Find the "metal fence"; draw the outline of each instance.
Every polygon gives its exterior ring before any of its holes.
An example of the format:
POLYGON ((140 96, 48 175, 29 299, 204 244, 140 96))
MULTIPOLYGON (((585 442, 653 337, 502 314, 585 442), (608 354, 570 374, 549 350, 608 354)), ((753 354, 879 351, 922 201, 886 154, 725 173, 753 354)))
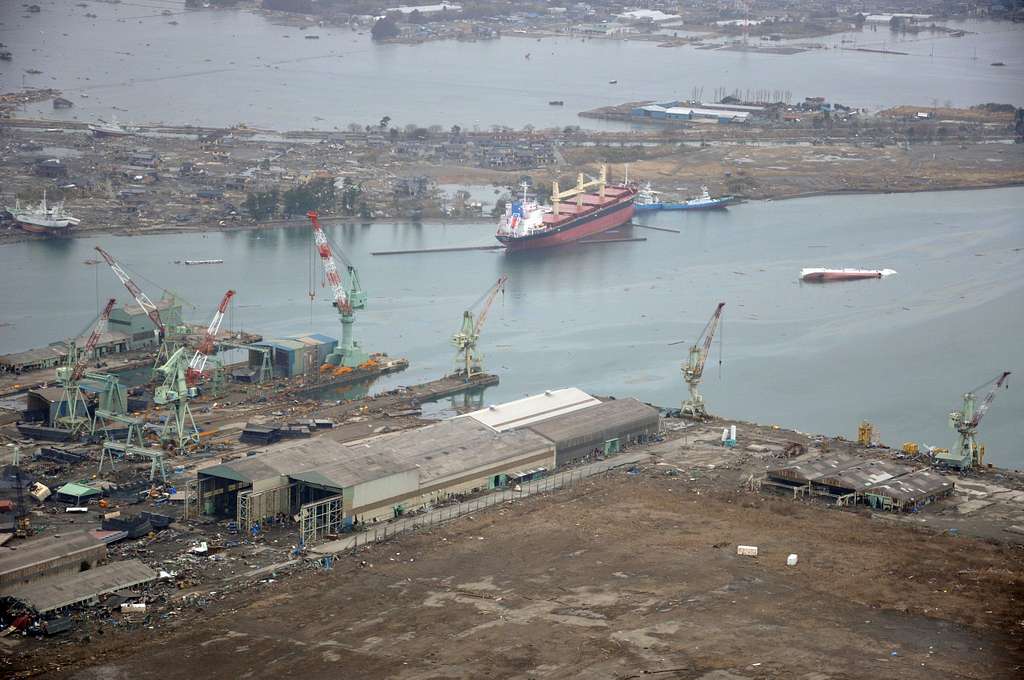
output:
POLYGON ((315 552, 322 554, 336 554, 355 550, 368 544, 379 543, 404 532, 421 528, 429 528, 490 507, 532 495, 571 487, 586 478, 619 467, 636 463, 648 459, 649 453, 600 461, 520 484, 520 492, 510 488, 500 490, 466 501, 440 507, 375 526, 371 525, 368 529, 320 546, 315 552))

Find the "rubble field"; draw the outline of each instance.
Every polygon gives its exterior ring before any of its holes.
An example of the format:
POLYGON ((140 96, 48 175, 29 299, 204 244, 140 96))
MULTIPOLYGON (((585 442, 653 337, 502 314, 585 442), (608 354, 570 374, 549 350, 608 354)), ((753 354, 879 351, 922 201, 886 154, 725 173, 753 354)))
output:
POLYGON ((337 558, 330 570, 305 563, 285 579, 271 571, 249 588, 175 598, 172 614, 156 627, 126 626, 75 638, 57 646, 27 640, 5 658, 5 677, 142 678, 191 678, 200 667, 205 677, 238 677, 479 678, 800 678, 820 680, 884 675, 902 678, 1019 678, 1024 658, 1024 573, 1021 546, 875 520, 868 510, 844 511, 744 490, 745 466, 686 468, 663 461, 591 478, 567 490, 528 498, 337 558), (737 545, 758 546, 758 557, 738 556, 737 545), (789 554, 798 554, 797 566, 786 566, 789 554))

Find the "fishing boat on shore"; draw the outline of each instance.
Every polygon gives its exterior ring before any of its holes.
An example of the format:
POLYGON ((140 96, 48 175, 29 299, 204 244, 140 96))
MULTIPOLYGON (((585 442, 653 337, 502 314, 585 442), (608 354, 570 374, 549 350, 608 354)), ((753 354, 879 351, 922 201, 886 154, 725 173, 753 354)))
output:
POLYGON ((898 273, 891 269, 874 270, 849 268, 839 269, 817 268, 803 268, 800 274, 800 281, 816 283, 846 281, 869 279, 878 279, 898 273))
POLYGON ((636 211, 668 210, 700 210, 723 209, 736 200, 732 196, 716 197, 710 196, 707 186, 702 186, 701 194, 691 199, 681 202, 665 202, 660 199, 660 192, 653 190, 649 182, 645 187, 638 192, 636 199, 636 211))
POLYGON ((69 232, 71 228, 78 225, 81 221, 63 209, 63 201, 51 204, 47 202, 46 192, 44 190, 41 202, 35 205, 22 206, 17 198, 14 207, 4 206, 6 210, 20 227, 27 232, 39 234, 62 235, 69 232))
POLYGON ((578 176, 577 187, 560 192, 558 182, 553 182, 550 206, 545 206, 529 196, 527 183, 522 184, 522 198, 508 203, 495 237, 510 251, 548 247, 572 242, 610 230, 627 223, 633 217, 636 189, 626 184, 611 187, 607 183, 607 168, 602 166, 598 180, 585 181, 582 172, 578 176))

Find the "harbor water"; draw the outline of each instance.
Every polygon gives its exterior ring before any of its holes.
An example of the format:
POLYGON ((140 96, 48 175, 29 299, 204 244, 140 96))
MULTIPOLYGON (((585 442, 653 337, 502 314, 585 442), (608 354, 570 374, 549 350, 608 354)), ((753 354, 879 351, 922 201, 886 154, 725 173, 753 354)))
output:
MULTIPOLYGON (((599 395, 633 396, 660 405, 677 406, 685 393, 679 365, 719 301, 726 302, 723 325, 706 368, 703 390, 711 411, 727 416, 853 438, 860 420, 873 422, 883 441, 896 446, 909 439, 934 446, 953 445, 946 414, 961 404, 962 394, 1006 370, 1016 371, 979 428, 990 462, 1024 468, 1024 392, 1016 382, 1024 373, 1020 338, 1024 337, 1024 189, 825 197, 746 203, 726 211, 644 214, 636 222, 680 230, 680 234, 627 226, 611 236, 643 237, 646 241, 585 245, 511 255, 487 250, 373 257, 372 252, 492 244, 495 225, 490 219, 470 224, 326 223, 327 232, 357 265, 370 305, 358 314, 356 335, 367 349, 409 358, 411 369, 378 385, 376 389, 438 377, 453 368, 454 348, 448 343, 466 308, 503 273, 510 275, 506 291, 493 307, 481 340, 487 368, 501 376, 501 385, 486 392, 485 402, 493 403, 556 387, 577 386, 599 395), (802 267, 893 268, 899 273, 886 279, 821 285, 800 284, 797 276, 802 267)), ((23 350, 84 330, 92 321, 102 300, 128 295, 106 267, 87 264, 99 243, 132 270, 151 298, 170 288, 193 305, 185 316, 205 325, 227 287, 238 291, 224 325, 279 336, 316 332, 339 336, 340 327, 321 275, 311 277, 312 239, 307 228, 137 237, 103 237, 18 243, 0 248, 0 290, 4 291, 0 352, 23 350), (224 259, 224 264, 188 267, 173 262, 188 259, 224 259)))
POLYGON ((44 11, 27 15, 10 8, 0 26, 0 40, 13 55, 0 72, 0 92, 24 86, 58 88, 76 106, 55 112, 48 101, 26 107, 17 115, 92 122, 117 117, 121 122, 211 126, 246 125, 281 130, 344 128, 351 123, 374 124, 387 115, 397 127, 412 124, 489 128, 494 125, 622 127, 626 124, 578 118, 578 112, 629 101, 689 98, 698 87, 709 100, 716 88, 790 91, 795 102, 811 95, 870 110, 901 104, 970 106, 986 102, 1024 102, 1024 26, 1007 22, 939 22, 969 32, 961 38, 929 33, 904 36, 882 29, 796 41, 823 47, 796 54, 769 54, 687 46, 665 49, 653 42, 558 38, 539 41, 507 33, 499 40, 472 42, 443 41, 414 45, 381 45, 371 42, 368 30, 315 26, 303 31, 249 11, 181 11, 181 3, 89 3, 89 8, 52 0, 39 2, 44 11), (856 51, 852 48, 906 52, 900 55, 856 51), (171 17, 160 14, 165 5, 176 10, 171 17), (564 100, 565 106, 548 106, 550 100, 564 100), (318 34, 319 40, 304 40, 306 34, 318 34))

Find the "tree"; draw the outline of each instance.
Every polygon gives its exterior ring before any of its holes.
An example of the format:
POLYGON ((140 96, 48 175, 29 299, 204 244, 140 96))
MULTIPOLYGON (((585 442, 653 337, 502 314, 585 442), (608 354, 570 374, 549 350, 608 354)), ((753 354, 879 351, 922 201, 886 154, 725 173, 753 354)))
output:
POLYGON ((354 215, 359 207, 361 200, 363 191, 361 185, 357 185, 351 177, 345 177, 342 184, 341 203, 341 208, 344 213, 348 215, 354 215))
POLYGON ((357 123, 349 123, 348 128, 349 132, 358 133, 363 131, 363 126, 357 123))
POLYGON ((371 29, 371 35, 373 40, 377 41, 395 38, 400 35, 400 30, 394 17, 390 16, 385 16, 378 20, 371 29))
POLYGON ((379 127, 382 131, 387 128, 390 124, 391 120, 390 116, 384 115, 379 123, 379 127))
POLYGON ((276 211, 279 198, 277 189, 269 191, 253 192, 248 193, 243 205, 244 209, 249 213, 253 220, 260 221, 265 220, 272 216, 276 211))
POLYGON ((457 137, 461 134, 462 130, 460 126, 456 124, 451 126, 450 132, 453 137, 457 137))
POLYGON ((494 206, 491 211, 491 217, 496 218, 502 216, 504 213, 506 208, 507 202, 505 198, 499 198, 496 202, 494 206))
POLYGON ((335 200, 335 186, 334 179, 330 177, 317 177, 286 191, 284 195, 284 212, 289 215, 302 214, 310 210, 320 210, 326 207, 332 207, 335 200))

